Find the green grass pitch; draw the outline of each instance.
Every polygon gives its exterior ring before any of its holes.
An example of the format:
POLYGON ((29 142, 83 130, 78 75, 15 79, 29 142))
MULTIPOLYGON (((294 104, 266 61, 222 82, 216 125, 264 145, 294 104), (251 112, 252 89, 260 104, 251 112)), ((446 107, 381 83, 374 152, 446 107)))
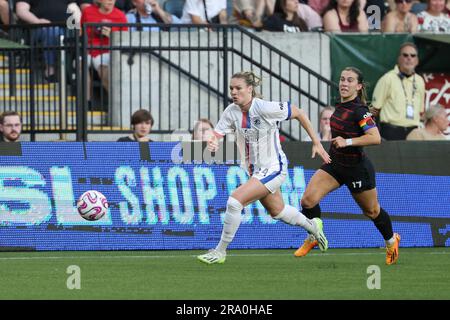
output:
POLYGON ((80 252, 0 252, 0 299, 159 299, 227 300, 282 299, 290 300, 305 299, 450 299, 450 248, 401 248, 399 261, 397 265, 386 266, 384 249, 331 249, 322 254, 316 249, 306 257, 300 258, 293 257, 293 250, 231 250, 224 265, 206 265, 196 260, 196 255, 204 252, 197 251, 120 251, 80 252), (80 267, 80 289, 68 289, 67 281, 70 276, 66 271, 71 264, 80 267), (368 266, 379 266, 381 289, 367 289, 368 280, 373 274, 368 272, 368 266))

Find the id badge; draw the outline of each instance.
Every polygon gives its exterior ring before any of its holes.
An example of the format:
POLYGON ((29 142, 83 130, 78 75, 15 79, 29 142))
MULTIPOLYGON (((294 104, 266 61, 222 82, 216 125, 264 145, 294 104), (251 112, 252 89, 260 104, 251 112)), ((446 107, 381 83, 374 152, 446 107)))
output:
POLYGON ((409 119, 414 119, 414 109, 413 105, 409 104, 407 104, 406 109, 406 118, 409 119))

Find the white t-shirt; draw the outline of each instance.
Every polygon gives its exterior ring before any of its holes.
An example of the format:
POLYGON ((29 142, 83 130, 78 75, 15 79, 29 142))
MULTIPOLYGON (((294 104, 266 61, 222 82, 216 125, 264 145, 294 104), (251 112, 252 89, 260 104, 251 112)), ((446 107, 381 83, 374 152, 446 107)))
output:
POLYGON ((430 14, 426 11, 422 11, 417 15, 418 19, 418 30, 420 31, 439 32, 450 33, 450 18, 448 14, 442 13, 438 16, 434 16, 430 14))
MULTIPOLYGON (((185 4, 183 8, 183 13, 181 19, 182 23, 192 23, 191 15, 195 15, 200 17, 206 23, 207 20, 205 15, 205 11, 204 4, 203 0, 186 0, 185 4)), ((227 5, 226 0, 205 0, 207 11, 209 21, 210 20, 219 14, 221 10, 226 10, 227 5)))
POLYGON ((222 136, 228 133, 235 132, 238 148, 241 154, 241 166, 248 172, 250 176, 255 172, 266 169, 281 171, 287 168, 288 161, 281 147, 278 128, 279 122, 290 119, 291 113, 291 106, 290 102, 272 102, 254 98, 248 112, 242 112, 239 106, 231 104, 225 109, 220 119, 215 128, 215 132, 222 136))

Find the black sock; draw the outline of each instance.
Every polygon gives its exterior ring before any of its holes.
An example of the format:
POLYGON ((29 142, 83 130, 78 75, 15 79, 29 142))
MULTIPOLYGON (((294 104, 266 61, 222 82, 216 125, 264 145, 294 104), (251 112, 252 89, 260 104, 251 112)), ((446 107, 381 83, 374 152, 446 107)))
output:
POLYGON ((302 207, 302 213, 309 219, 316 218, 320 218, 321 216, 321 211, 320 206, 318 203, 317 205, 311 208, 306 208, 302 207))
POLYGON ((392 238, 393 236, 393 232, 392 223, 390 218, 388 214, 384 209, 380 207, 380 212, 377 218, 376 218, 372 220, 374 223, 376 227, 382 235, 384 239, 384 240, 388 240, 392 238))

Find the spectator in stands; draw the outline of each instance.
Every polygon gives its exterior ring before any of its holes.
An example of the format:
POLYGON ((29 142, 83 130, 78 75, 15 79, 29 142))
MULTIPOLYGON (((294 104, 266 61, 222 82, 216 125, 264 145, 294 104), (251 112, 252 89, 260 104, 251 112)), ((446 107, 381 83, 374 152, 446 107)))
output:
MULTIPOLYGON (((74 14, 76 18, 80 16, 80 10, 75 0, 63 0, 59 1, 43 0, 19 0, 16 4, 16 12, 19 19, 24 22, 30 24, 42 24, 43 28, 33 29, 33 42, 42 42, 40 46, 46 48, 57 46, 59 42, 59 37, 65 33, 64 27, 57 26, 45 27, 46 24, 55 23, 61 23, 65 26, 70 15, 74 14)), ((46 66, 45 77, 48 82, 56 82, 57 78, 55 69, 56 57, 54 49, 44 50, 44 57, 46 66)))
POLYGON ((297 13, 299 4, 297 0, 276 0, 274 14, 264 20, 263 25, 263 29, 270 31, 290 32, 294 32, 309 31, 305 21, 299 17, 297 13))
POLYGON ((436 105, 430 106, 424 114, 425 125, 424 128, 416 128, 410 132, 406 139, 409 140, 446 140, 444 133, 447 129, 449 125, 448 115, 444 107, 438 104, 436 105))
POLYGON ((421 12, 417 15, 418 19, 419 27, 418 26, 419 31, 450 33, 450 17, 446 10, 445 0, 428 0, 427 5, 427 10, 421 12))
MULTIPOLYGON (((129 11, 126 15, 127 19, 129 23, 144 23, 151 24, 162 23, 164 24, 181 23, 181 20, 177 17, 166 12, 161 8, 157 0, 131 0, 135 8, 129 11)), ((155 31, 159 31, 159 27, 133 27, 132 30, 155 31)))
POLYGON ((252 27, 259 29, 263 27, 263 23, 264 17, 271 16, 274 12, 275 0, 233 0, 233 17, 230 17, 230 21, 232 22, 236 21, 243 26, 252 27))
POLYGON ((214 23, 227 24, 227 5, 226 0, 186 0, 183 10, 181 21, 188 24, 207 24, 214 23))
POLYGON ((323 15, 324 11, 329 4, 330 0, 308 0, 308 5, 320 15, 323 15))
POLYGON ((396 4, 396 9, 388 13, 383 21, 382 28, 382 32, 406 32, 413 33, 417 31, 418 21, 417 16, 410 12, 412 5, 412 0, 395 0, 396 4))
MULTIPOLYGON (((332 139, 330 123, 331 117, 335 110, 335 108, 331 106, 327 106, 322 109, 319 115, 319 131, 318 136, 320 137, 321 141, 331 141, 332 139)), ((305 141, 311 141, 310 137, 306 137, 305 141)))
MULTIPOLYGON (((88 6, 82 11, 81 24, 88 23, 128 23, 124 13, 115 7, 115 0, 98 0, 100 6, 94 5, 88 6)), ((88 66, 94 68, 99 75, 103 86, 109 92, 109 71, 110 55, 108 49, 90 49, 88 53, 88 66)), ((87 30, 88 46, 103 46, 108 47, 110 43, 110 38, 111 32, 126 30, 128 29, 125 27, 113 27, 104 26, 100 27, 89 27, 87 30)), ((90 84, 91 82, 91 74, 89 74, 88 81, 88 92, 87 97, 90 102, 91 94, 90 84)))
POLYGON ((13 111, 6 111, 1 114, 0 119, 0 133, 1 131, 0 140, 2 142, 19 142, 22 128, 21 116, 17 112, 13 111))
POLYGON ((210 120, 205 118, 201 118, 195 123, 192 136, 192 140, 208 141, 211 136, 213 133, 214 126, 210 120))
POLYGON ((124 137, 119 138, 117 141, 120 142, 134 142, 132 141, 141 142, 153 142, 149 137, 152 127, 154 123, 154 119, 149 111, 144 109, 140 109, 133 113, 131 120, 132 129, 133 131, 131 135, 124 137))
MULTIPOLYGON (((133 8, 132 1, 133 0, 116 0, 115 7, 120 10, 124 12, 124 13, 127 12, 133 8)), ((99 6, 99 4, 101 0, 79 0, 81 4, 80 3, 81 10, 83 10, 87 7, 91 5, 91 4, 99 6)))
POLYGON ((297 10, 297 14, 300 18, 304 20, 308 28, 308 30, 314 30, 322 27, 322 19, 320 15, 308 5, 299 2, 298 8, 297 10))
POLYGON ((415 69, 419 62, 417 47, 412 43, 408 42, 401 45, 397 64, 394 69, 388 72, 379 79, 375 87, 373 94, 371 111, 374 116, 380 115, 379 120, 379 126, 382 137, 387 140, 405 140, 407 135, 420 124, 420 115, 424 110, 425 90, 425 86, 423 78, 415 73, 415 69))
POLYGON ((323 108, 319 116, 320 118, 320 127, 319 136, 322 141, 331 141, 332 137, 331 132, 330 121, 331 117, 335 110, 335 108, 331 106, 326 106, 328 107, 323 108))
POLYGON ((8 0, 0 0, 0 20, 3 25, 7 25, 10 23, 9 18, 9 5, 8 0))
POLYGON ((324 31, 337 32, 368 32, 368 23, 366 15, 362 9, 361 11, 359 0, 331 0, 324 12, 323 19, 324 31))
MULTIPOLYGON (((426 10, 426 8, 427 6, 425 2, 428 0, 413 0, 411 1, 412 5, 411 12, 412 13, 417 15, 420 12, 426 10)), ((396 0, 388 0, 387 3, 388 3, 389 11, 395 11, 397 5, 396 4, 396 0)))

